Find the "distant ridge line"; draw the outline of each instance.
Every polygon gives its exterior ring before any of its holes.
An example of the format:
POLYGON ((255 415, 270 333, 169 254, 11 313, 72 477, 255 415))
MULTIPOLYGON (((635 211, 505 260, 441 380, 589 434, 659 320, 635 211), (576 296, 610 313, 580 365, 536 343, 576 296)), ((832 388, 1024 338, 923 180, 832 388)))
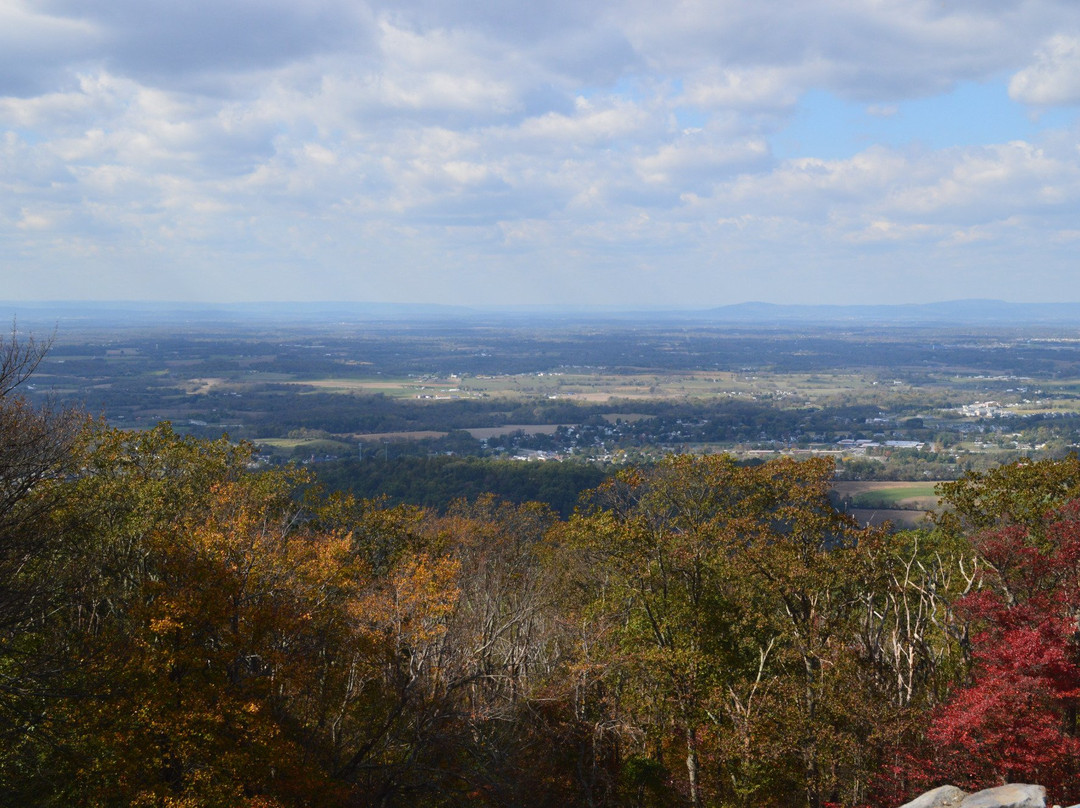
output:
POLYGON ((1080 303, 1066 302, 1038 303, 1013 303, 999 300, 981 299, 965 299, 921 304, 775 304, 760 302, 751 302, 718 307, 708 310, 709 314, 718 320, 735 321, 761 321, 765 319, 788 322, 865 322, 947 324, 951 322, 968 324, 983 323, 1080 323, 1080 303))
POLYGON ((21 323, 147 325, 171 323, 203 324, 251 321, 299 324, 342 322, 514 322, 573 323, 600 322, 623 323, 678 323, 750 325, 1024 325, 1080 325, 1080 302, 1018 303, 987 299, 967 299, 927 303, 877 304, 780 304, 756 301, 700 309, 649 307, 578 305, 453 305, 365 302, 297 302, 201 303, 135 301, 0 301, 0 319, 15 319, 21 323))

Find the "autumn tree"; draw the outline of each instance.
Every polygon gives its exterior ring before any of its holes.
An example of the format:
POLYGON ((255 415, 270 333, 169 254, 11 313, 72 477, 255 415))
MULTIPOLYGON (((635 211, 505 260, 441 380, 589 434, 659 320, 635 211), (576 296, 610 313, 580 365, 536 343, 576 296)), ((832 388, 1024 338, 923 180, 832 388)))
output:
POLYGON ((50 345, 22 335, 13 327, 8 339, 0 338, 0 748, 0 800, 10 793, 9 783, 28 780, 26 773, 35 771, 44 739, 38 731, 44 703, 62 686, 62 675, 71 664, 62 649, 41 642, 41 625, 49 620, 63 595, 60 572, 68 563, 67 549, 60 536, 46 528, 47 515, 57 503, 55 481, 77 469, 80 442, 88 424, 79 411, 32 404, 18 390, 39 365, 50 345))
POLYGON ((947 698, 956 682, 966 677, 969 661, 969 623, 958 606, 977 580, 979 567, 975 552, 966 538, 932 528, 897 532, 871 532, 864 536, 858 546, 859 576, 856 588, 858 607, 856 651, 860 664, 850 682, 864 703, 864 714, 873 727, 863 750, 867 760, 874 763, 864 786, 872 804, 898 804, 931 785, 925 766, 914 766, 912 761, 923 761, 928 751, 926 732, 929 716, 947 698))
POLYGON ((1058 802, 1075 802, 1080 796, 1075 784, 1080 780, 1080 729, 1077 717, 1080 706, 1080 575, 1080 505, 1076 497, 1080 471, 1075 455, 1065 460, 1007 465, 984 475, 972 475, 946 488, 947 500, 955 506, 957 517, 976 529, 970 539, 979 563, 974 585, 958 605, 970 627, 971 669, 969 678, 960 684, 934 720, 929 736, 936 747, 931 761, 937 772, 971 788, 1016 779, 1045 784, 1058 802))
POLYGON ((238 638, 251 623, 233 609, 229 631, 227 601, 248 604, 229 584, 245 573, 234 548, 246 546, 255 553, 254 530, 235 510, 261 496, 260 517, 269 518, 268 493, 245 475, 246 452, 223 441, 208 443, 178 438, 166 427, 139 434, 97 429, 86 438, 91 447, 75 474, 54 483, 55 503, 38 526, 43 533, 60 537, 62 562, 52 564, 60 594, 30 634, 39 652, 64 663, 51 693, 42 696, 33 735, 37 739, 36 760, 22 760, 16 788, 36 802, 53 799, 84 804, 196 802, 215 804, 250 789, 251 778, 240 773, 257 771, 244 749, 256 749, 275 734, 245 729, 265 715, 258 700, 234 684, 246 658, 238 638), (240 496, 243 483, 251 486, 246 497, 240 496))
POLYGON ((609 638, 604 664, 608 687, 622 694, 612 706, 616 721, 639 730, 625 733, 627 746, 675 774, 676 736, 683 760, 683 788, 689 805, 703 805, 711 795, 743 805, 770 799, 818 805, 836 790, 835 762, 858 744, 850 729, 855 708, 841 679, 854 625, 853 556, 858 531, 828 503, 831 465, 823 461, 775 461, 757 466, 739 466, 730 457, 670 457, 651 470, 628 470, 600 489, 593 510, 572 520, 568 528, 580 550, 589 554, 589 578, 581 583, 593 592, 593 613, 609 638))
POLYGON ((84 417, 78 411, 57 409, 49 405, 35 406, 17 392, 17 388, 30 378, 51 345, 37 342, 31 337, 21 337, 14 326, 8 339, 0 338, 0 632, 12 633, 29 618, 43 595, 41 587, 47 587, 48 577, 40 563, 49 556, 42 546, 49 538, 38 530, 40 519, 53 503, 43 483, 71 470, 74 463, 78 441, 86 425, 84 417))
POLYGON ((547 537, 556 519, 548 507, 535 504, 517 506, 485 495, 474 502, 457 502, 444 517, 362 501, 350 521, 359 551, 385 560, 384 573, 374 578, 359 611, 368 630, 382 637, 382 646, 390 652, 383 663, 385 715, 376 744, 360 746, 339 771, 346 777, 363 777, 380 799, 422 804, 458 799, 485 805, 565 805, 574 798, 574 765, 562 755, 567 737, 574 737, 574 723, 558 710, 564 703, 561 686, 566 640, 552 589, 554 570, 548 563, 547 537), (418 517, 407 531, 388 529, 387 516, 418 517))
POLYGON ((941 484, 939 490, 943 500, 949 506, 935 519, 941 528, 954 534, 971 535, 996 528, 1019 525, 1036 532, 1042 529, 1048 512, 1080 496, 1080 458, 1072 454, 1061 460, 1022 461, 997 467, 985 472, 968 472, 958 480, 941 484))
POLYGON ((552 759, 550 745, 535 725, 534 709, 538 695, 551 696, 548 685, 562 673, 563 645, 551 586, 552 572, 545 563, 546 537, 556 520, 550 508, 537 504, 518 506, 489 495, 472 502, 458 501, 438 524, 447 552, 456 562, 458 599, 448 627, 445 686, 461 745, 468 750, 473 769, 468 778, 492 804, 542 804, 544 790, 559 782, 551 796, 552 804, 565 804, 566 788, 552 759), (535 765, 543 759, 543 773, 535 765))
POLYGON ((0 754, 0 791, 12 803, 211 805, 437 805, 453 798, 483 804, 565 804, 574 761, 551 765, 553 740, 574 736, 574 725, 554 708, 566 640, 554 611, 544 540, 556 517, 544 506, 508 506, 487 498, 441 517, 422 510, 320 495, 298 471, 251 472, 249 446, 181 437, 166 424, 139 434, 95 427, 84 436, 86 450, 69 474, 49 480, 53 504, 41 513, 39 529, 59 538, 50 567, 58 596, 22 640, 27 655, 62 661, 50 692, 32 700, 33 730, 0 754))
MULTIPOLYGON (((928 777, 947 777, 973 787, 1007 779, 1043 780, 1063 799, 1076 799, 1080 696, 1080 511, 1076 460, 1006 468, 945 486, 950 510, 932 530, 894 534, 857 527, 828 502, 833 467, 822 459, 741 465, 729 457, 670 457, 651 467, 623 469, 564 523, 545 505, 511 505, 488 495, 441 513, 320 492, 298 469, 252 470, 250 446, 180 437, 166 423, 145 432, 124 432, 30 407, 7 390, 0 408, 12 417, 5 457, 35 460, 0 468, 7 504, 0 511, 4 594, 0 618, 0 801, 13 804, 299 806, 303 805, 728 806, 857 805, 891 800, 928 777)), ((12 362, 34 362, 24 347, 12 362)))

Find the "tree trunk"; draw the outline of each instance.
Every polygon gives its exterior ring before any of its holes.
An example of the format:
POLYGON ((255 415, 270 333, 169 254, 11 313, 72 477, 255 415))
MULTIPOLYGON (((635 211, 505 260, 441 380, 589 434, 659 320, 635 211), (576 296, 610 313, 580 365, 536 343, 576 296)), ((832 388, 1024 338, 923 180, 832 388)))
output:
POLYGON ((696 730, 688 726, 686 730, 687 756, 686 762, 688 774, 691 805, 695 808, 701 808, 702 805, 700 791, 698 760, 696 746, 696 730))

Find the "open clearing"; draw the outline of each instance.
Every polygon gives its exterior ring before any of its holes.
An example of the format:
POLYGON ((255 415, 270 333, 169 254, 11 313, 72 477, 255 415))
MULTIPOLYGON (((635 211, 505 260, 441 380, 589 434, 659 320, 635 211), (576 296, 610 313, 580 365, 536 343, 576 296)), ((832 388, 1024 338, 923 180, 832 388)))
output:
POLYGON ((888 481, 839 481, 834 483, 833 488, 841 498, 849 499, 854 507, 863 508, 881 506, 905 509, 934 510, 938 507, 938 498, 935 490, 937 483, 932 481, 922 482, 888 481))
POLYGON ((412 440, 435 439, 445 437, 448 433, 443 431, 425 430, 418 430, 414 431, 401 431, 377 433, 356 434, 352 436, 354 440, 360 441, 403 440, 412 440))

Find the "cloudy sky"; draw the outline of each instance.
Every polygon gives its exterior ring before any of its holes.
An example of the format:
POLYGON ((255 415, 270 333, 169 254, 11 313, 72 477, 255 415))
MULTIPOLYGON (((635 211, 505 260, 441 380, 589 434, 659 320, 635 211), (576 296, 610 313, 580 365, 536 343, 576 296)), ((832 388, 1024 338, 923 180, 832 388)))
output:
POLYGON ((512 304, 539 303, 706 306, 746 301, 868 303, 990 297, 1016 301, 1080 300, 1080 2, 1067 0, 311 0, 0 0, 0 300, 349 301, 512 304))

